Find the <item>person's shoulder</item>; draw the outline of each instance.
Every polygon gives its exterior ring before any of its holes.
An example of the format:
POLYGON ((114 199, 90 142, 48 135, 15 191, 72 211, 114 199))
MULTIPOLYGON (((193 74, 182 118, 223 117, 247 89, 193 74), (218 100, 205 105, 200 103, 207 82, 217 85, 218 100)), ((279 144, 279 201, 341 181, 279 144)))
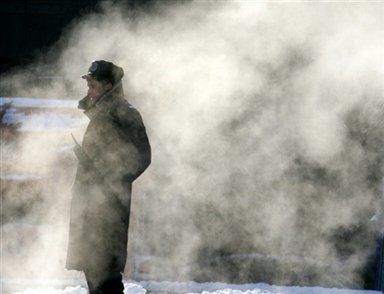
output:
POLYGON ((117 119, 129 122, 141 121, 141 116, 138 110, 130 103, 125 99, 120 99, 116 105, 114 111, 114 115, 117 119))

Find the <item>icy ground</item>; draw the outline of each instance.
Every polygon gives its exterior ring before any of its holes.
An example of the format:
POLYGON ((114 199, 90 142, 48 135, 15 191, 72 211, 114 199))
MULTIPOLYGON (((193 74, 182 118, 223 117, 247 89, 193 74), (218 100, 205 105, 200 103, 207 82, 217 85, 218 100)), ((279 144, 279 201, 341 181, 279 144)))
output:
MULTIPOLYGON (((189 282, 185 283, 169 282, 144 282, 126 281, 124 293, 129 294, 160 293, 177 293, 230 294, 275 294, 279 293, 284 294, 375 294, 382 293, 376 291, 337 289, 330 289, 318 287, 298 287, 276 286, 272 286, 265 284, 247 284, 239 285, 219 283, 203 283, 189 282)), ((87 294, 87 290, 83 287, 78 286, 74 287, 66 287, 64 290, 52 288, 40 288, 30 289, 20 292, 16 292, 13 294, 87 294)))

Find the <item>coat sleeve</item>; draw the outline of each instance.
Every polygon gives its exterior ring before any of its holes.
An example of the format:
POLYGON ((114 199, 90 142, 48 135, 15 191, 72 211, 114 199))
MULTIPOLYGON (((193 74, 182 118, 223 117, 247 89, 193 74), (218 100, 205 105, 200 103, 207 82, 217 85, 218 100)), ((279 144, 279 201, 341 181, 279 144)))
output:
POLYGON ((140 176, 147 168, 151 162, 151 149, 146 130, 139 112, 134 107, 123 107, 117 113, 116 122, 121 130, 122 132, 122 140, 127 144, 127 148, 133 149, 131 153, 136 154, 121 158, 123 165, 127 167, 127 172, 124 176, 124 181, 132 182, 140 176))
POLYGON ((93 169, 99 180, 100 184, 105 186, 117 193, 123 189, 124 183, 131 183, 136 179, 144 172, 151 162, 151 149, 146 130, 139 112, 127 103, 120 103, 117 107, 102 119, 99 117, 94 134, 95 136, 89 149, 94 151, 91 157, 93 165, 93 169))

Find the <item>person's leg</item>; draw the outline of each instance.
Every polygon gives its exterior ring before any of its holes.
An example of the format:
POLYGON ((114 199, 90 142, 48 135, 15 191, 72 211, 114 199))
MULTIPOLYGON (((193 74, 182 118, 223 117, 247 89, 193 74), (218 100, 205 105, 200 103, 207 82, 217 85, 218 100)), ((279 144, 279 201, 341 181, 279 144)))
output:
POLYGON ((99 282, 97 278, 93 275, 89 273, 85 272, 85 276, 88 288, 88 290, 89 294, 100 294, 100 293, 97 286, 99 282))
POLYGON ((119 272, 119 274, 116 274, 110 277, 101 284, 98 288, 99 292, 105 294, 123 294, 124 288, 124 286, 122 280, 122 276, 119 272))
POLYGON ((96 277, 90 274, 85 273, 86 280, 88 285, 89 293, 90 294, 123 294, 124 288, 124 286, 122 282, 122 276, 120 273, 111 275, 101 281, 100 282, 100 277, 96 277))
POLYGON ((91 294, 98 294, 97 289, 98 288, 95 288, 93 281, 87 276, 86 275, 86 280, 88 288, 88 293, 91 294))

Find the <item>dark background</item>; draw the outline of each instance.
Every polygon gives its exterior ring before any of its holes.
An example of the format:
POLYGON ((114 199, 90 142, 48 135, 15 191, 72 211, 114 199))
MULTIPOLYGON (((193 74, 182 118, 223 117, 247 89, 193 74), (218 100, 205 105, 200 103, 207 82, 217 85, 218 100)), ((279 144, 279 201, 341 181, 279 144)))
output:
MULTIPOLYGON (((13 68, 27 65, 33 61, 37 56, 43 56, 48 49, 59 40, 62 34, 71 22, 75 19, 91 12, 97 12, 100 8, 99 6, 100 0, 0 0, 0 75, 13 68)), ((124 4, 130 10, 143 9, 152 1, 148 0, 127 0, 125 1, 108 1, 114 3, 118 2, 124 4)))

